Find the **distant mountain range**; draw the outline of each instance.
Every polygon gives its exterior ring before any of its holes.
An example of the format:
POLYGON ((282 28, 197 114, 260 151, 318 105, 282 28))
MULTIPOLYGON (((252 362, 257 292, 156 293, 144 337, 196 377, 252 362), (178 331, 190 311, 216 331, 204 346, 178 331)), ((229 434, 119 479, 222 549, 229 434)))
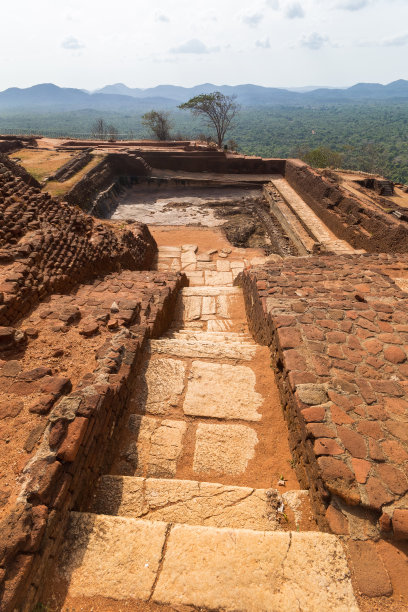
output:
POLYGON ((149 89, 130 88, 121 83, 106 86, 94 92, 71 88, 61 88, 53 84, 40 84, 26 89, 10 88, 0 93, 0 111, 58 112, 90 109, 101 111, 126 112, 144 112, 151 109, 170 109, 198 94, 220 91, 226 95, 236 95, 238 103, 244 106, 319 106, 327 104, 343 104, 388 101, 408 101, 408 80, 398 80, 387 85, 362 83, 344 89, 322 88, 299 88, 287 89, 264 87, 249 84, 234 86, 223 85, 219 86, 209 83, 203 84, 188 88, 171 85, 160 85, 149 89))

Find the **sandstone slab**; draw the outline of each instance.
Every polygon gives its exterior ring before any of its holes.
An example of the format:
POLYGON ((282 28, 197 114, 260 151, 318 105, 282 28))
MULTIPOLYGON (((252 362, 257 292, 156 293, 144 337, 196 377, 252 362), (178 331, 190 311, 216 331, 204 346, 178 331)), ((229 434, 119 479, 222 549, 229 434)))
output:
POLYGON ((176 472, 177 461, 182 451, 183 438, 186 428, 186 423, 182 421, 163 419, 147 416, 131 415, 128 428, 135 437, 120 455, 126 462, 126 474, 132 474, 140 476, 173 477, 176 472))
POLYGON ((102 596, 120 600, 131 598, 147 601, 152 590, 158 568, 165 539, 167 525, 163 523, 77 513, 72 513, 63 554, 59 564, 59 572, 70 581, 68 595, 72 597, 83 596, 87 597, 102 596))
POLYGON ((189 605, 211 609, 250 611, 297 610, 312 612, 329 609, 338 612, 359 612, 353 593, 349 571, 341 544, 335 536, 317 533, 309 534, 275 532, 269 533, 246 530, 221 529, 175 525, 169 535, 163 566, 153 596, 153 601, 175 605, 189 605))
POLYGON ((194 361, 192 365, 186 395, 183 406, 184 413, 191 416, 200 416, 229 419, 237 419, 253 421, 259 421, 262 415, 256 409, 263 404, 263 397, 255 391, 256 378, 252 369, 246 366, 242 366, 194 361))
POLYGON ((171 408, 177 406, 184 388, 185 366, 181 360, 158 358, 160 359, 151 359, 146 365, 139 379, 138 392, 135 401, 140 411, 152 414, 163 415, 168 414, 171 408))
POLYGON ((205 473, 214 472, 220 474, 242 474, 246 469, 249 462, 255 455, 255 447, 258 441, 257 433, 250 427, 242 425, 229 425, 207 424, 200 423, 197 428, 193 468, 196 473, 205 473))
POLYGON ((194 525, 252 529, 266 531, 281 529, 281 515, 278 509, 283 502, 283 512, 291 511, 294 516, 294 524, 310 524, 309 517, 311 513, 307 491, 289 491, 280 496, 279 491, 184 480, 113 476, 108 475, 100 478, 91 510, 99 514, 114 515, 136 518, 142 517, 146 519, 194 525))

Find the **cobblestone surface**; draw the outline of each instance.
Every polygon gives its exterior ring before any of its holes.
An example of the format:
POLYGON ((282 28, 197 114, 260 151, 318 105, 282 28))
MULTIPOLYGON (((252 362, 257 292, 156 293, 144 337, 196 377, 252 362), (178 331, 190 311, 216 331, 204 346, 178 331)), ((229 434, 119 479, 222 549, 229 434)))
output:
MULTIPOLYGON (((408 258, 380 255, 307 258, 286 260, 284 265, 272 264, 243 273, 243 280, 251 324, 257 338, 272 346, 296 412, 301 441, 311 452, 313 466, 317 468, 328 500, 341 500, 348 506, 359 506, 374 512, 379 521, 378 530, 393 530, 395 538, 408 539, 407 521, 408 511, 408 294, 402 291, 392 278, 406 278, 408 271, 408 258), (256 285, 259 310, 256 315, 249 301, 256 285)), ((334 523, 334 513, 331 509, 326 516, 329 523, 334 523)))

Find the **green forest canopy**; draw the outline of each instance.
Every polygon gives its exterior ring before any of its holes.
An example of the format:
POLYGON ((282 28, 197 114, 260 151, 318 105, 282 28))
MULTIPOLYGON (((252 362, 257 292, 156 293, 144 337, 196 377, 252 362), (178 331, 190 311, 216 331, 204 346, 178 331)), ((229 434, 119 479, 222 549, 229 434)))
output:
MULTIPOLYGON (((341 155, 341 165, 346 168, 380 173, 393 181, 408 183, 408 103, 375 103, 362 105, 331 105, 305 108, 269 107, 242 108, 236 119, 236 127, 227 133, 226 139, 232 138, 236 141, 240 152, 267 157, 283 157, 304 156, 314 150, 323 147, 341 155)), ((0 132, 7 130, 27 133, 34 132, 58 136, 82 135, 90 132, 90 128, 95 119, 103 115, 105 121, 115 126, 123 137, 143 138, 149 135, 142 123, 141 115, 133 115, 86 110, 82 111, 48 114, 0 114, 0 132)), ((173 137, 196 138, 201 134, 210 135, 209 129, 198 119, 176 110, 172 113, 173 137)))

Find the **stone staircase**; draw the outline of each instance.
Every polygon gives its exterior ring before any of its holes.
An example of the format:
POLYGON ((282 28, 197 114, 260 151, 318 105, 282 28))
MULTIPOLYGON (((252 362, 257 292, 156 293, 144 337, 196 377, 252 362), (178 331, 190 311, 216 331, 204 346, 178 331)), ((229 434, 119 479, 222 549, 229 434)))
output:
POLYGON ((119 610, 121 601, 125 610, 160 610, 311 611, 330 609, 337 612, 357 611, 346 558, 339 537, 318 531, 312 515, 307 491, 301 491, 292 466, 278 392, 270 369, 268 348, 255 345, 247 330, 241 289, 232 286, 233 274, 227 284, 183 288, 172 327, 161 339, 151 340, 129 408, 128 420, 110 473, 101 477, 86 512, 73 512, 57 571, 58 581, 65 583, 64 609, 119 610))

